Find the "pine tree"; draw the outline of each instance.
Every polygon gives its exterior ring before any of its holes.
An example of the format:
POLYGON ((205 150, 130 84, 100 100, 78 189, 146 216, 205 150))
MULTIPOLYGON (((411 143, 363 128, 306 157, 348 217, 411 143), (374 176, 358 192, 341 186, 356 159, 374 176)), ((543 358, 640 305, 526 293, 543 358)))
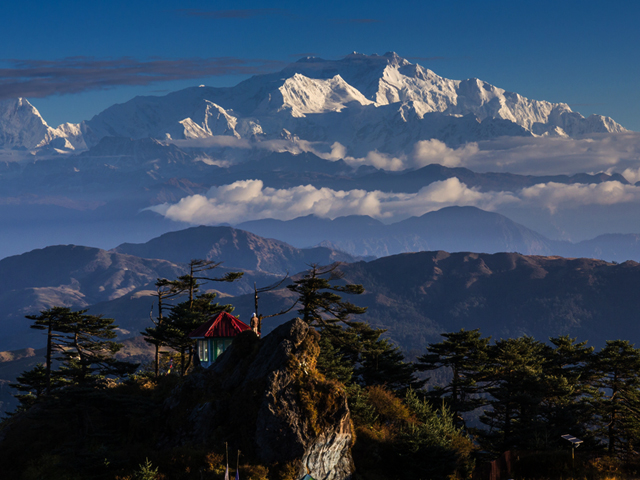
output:
POLYGON ((65 326, 66 334, 60 341, 61 351, 58 358, 62 363, 58 376, 59 375, 74 384, 83 385, 95 384, 109 375, 119 377, 128 375, 134 372, 139 365, 117 360, 114 355, 122 348, 122 344, 113 341, 117 336, 115 331, 117 327, 112 318, 105 318, 100 315, 87 315, 85 310, 70 312, 69 319, 65 326))
POLYGON ((340 263, 325 267, 321 267, 314 263, 301 279, 295 281, 287 288, 298 295, 301 307, 298 311, 304 321, 319 328, 340 322, 347 322, 351 315, 366 313, 366 307, 359 307, 349 302, 343 300, 339 294, 360 294, 364 293, 363 285, 346 283, 342 285, 331 284, 342 280, 344 276, 339 270, 340 263))
POLYGON ((61 333, 68 333, 68 325, 73 321, 74 314, 68 307, 51 307, 53 308, 41 311, 39 315, 29 315, 25 318, 35 321, 29 328, 40 330, 47 330, 47 342, 45 360, 45 393, 49 393, 52 389, 52 363, 54 353, 61 350, 62 346, 59 340, 62 336, 61 333))
POLYGON ((299 296, 295 304, 302 305, 298 312, 304 321, 321 331, 322 335, 320 343, 321 351, 318 360, 318 368, 327 378, 338 379, 348 385, 352 380, 355 363, 353 356, 357 357, 359 348, 352 335, 348 335, 343 327, 352 323, 348 321, 350 316, 365 313, 367 308, 358 307, 347 301, 343 301, 339 293, 361 294, 365 291, 362 285, 349 284, 341 285, 331 283, 342 280, 343 275, 338 269, 341 264, 337 263, 326 267, 321 267, 316 264, 312 264, 304 276, 286 287, 299 296))
POLYGON ((474 448, 471 441, 456 423, 454 414, 444 405, 438 409, 434 409, 429 401, 420 398, 411 390, 406 393, 405 404, 416 419, 400 432, 396 448, 398 456, 402 458, 402 469, 404 476, 435 479, 470 478, 472 472, 473 464, 468 456, 463 454, 464 449, 470 451, 474 448))
POLYGON ((179 280, 172 280, 158 278, 155 284, 156 288, 156 295, 158 302, 158 316, 154 319, 152 314, 149 315, 154 326, 146 328, 144 332, 141 332, 145 341, 155 347, 154 367, 155 377, 159 377, 160 353, 160 348, 165 345, 163 338, 162 331, 163 325, 165 320, 164 313, 166 309, 170 309, 172 305, 167 305, 166 302, 174 298, 183 294, 191 285, 191 281, 187 284, 179 280))
POLYGON ((157 336, 163 344, 180 353, 180 373, 182 377, 189 368, 193 354, 195 341, 187 335, 212 317, 223 311, 230 313, 235 309, 232 305, 221 305, 214 302, 216 293, 206 293, 175 305, 163 323, 158 327, 157 336))
POLYGON ((146 328, 142 334, 147 342, 155 346, 155 376, 159 376, 160 350, 161 346, 167 346, 180 353, 181 375, 189 368, 192 356, 194 341, 189 338, 188 334, 207 320, 210 316, 223 310, 230 311, 234 308, 228 305, 219 308, 217 304, 211 304, 216 294, 207 294, 197 297, 200 286, 205 282, 211 281, 218 282, 232 282, 242 277, 244 272, 228 272, 220 277, 214 277, 200 276, 204 272, 212 270, 220 266, 222 262, 217 262, 206 260, 194 259, 189 262, 189 274, 180 276, 176 280, 158 279, 156 283, 158 303, 158 315, 155 320, 151 314, 154 326, 146 328), (184 294, 188 295, 188 300, 175 305, 166 303, 184 294), (169 314, 165 316, 167 309, 169 314))
POLYGON ((323 267, 314 264, 301 279, 288 286, 289 290, 299 295, 300 313, 303 320, 319 329, 324 337, 319 369, 326 375, 332 378, 350 378, 349 370, 353 369, 353 378, 360 386, 385 385, 392 390, 405 392, 407 388, 419 388, 425 383, 415 379, 415 369, 413 365, 405 362, 402 352, 388 340, 380 338, 386 330, 373 328, 366 323, 350 321, 350 316, 366 313, 366 307, 359 307, 342 299, 341 294, 364 294, 363 285, 346 283, 338 286, 334 283, 343 280, 343 275, 338 269, 340 264, 323 267))
POLYGON ((62 384, 54 377, 52 385, 48 385, 47 370, 44 364, 38 363, 35 367, 20 374, 16 379, 16 383, 9 384, 10 387, 15 389, 22 393, 13 395, 19 400, 22 409, 26 409, 35 403, 41 397, 46 393, 48 387, 53 390, 62 384))
POLYGON ((424 381, 418 380, 415 376, 416 369, 413 364, 405 362, 404 356, 398 347, 394 345, 387 339, 380 337, 387 331, 383 329, 376 329, 363 322, 350 322, 346 328, 334 324, 326 326, 322 331, 321 352, 318 369, 331 378, 346 378, 361 386, 385 385, 388 389, 403 393, 409 389, 419 389, 424 385, 424 381))
POLYGON ((585 441, 593 436, 588 430, 593 414, 591 403, 587 400, 596 393, 589 383, 592 378, 589 366, 593 353, 593 347, 586 347, 587 342, 578 342, 566 335, 549 339, 554 348, 547 351, 547 361, 545 365, 546 389, 545 397, 541 403, 539 412, 546 429, 544 447, 552 449, 556 448, 564 442, 560 436, 569 433, 585 441))
POLYGON ((114 355, 123 347, 114 340, 116 336, 114 320, 97 315, 86 315, 87 310, 73 311, 66 307, 54 307, 40 312, 40 315, 26 317, 35 321, 33 328, 47 331, 47 340, 46 365, 40 364, 28 371, 23 372, 12 386, 22 393, 16 396, 24 407, 31 405, 38 398, 58 388, 68 385, 94 385, 107 376, 121 377, 133 373, 138 365, 117 360, 114 355), (52 370, 52 363, 54 359, 60 362, 60 369, 52 370))
POLYGON ((478 391, 478 382, 481 377, 487 354, 487 348, 491 338, 482 338, 479 329, 468 331, 462 329, 458 332, 441 334, 446 339, 441 342, 430 344, 425 355, 418 357, 416 366, 419 371, 429 371, 444 368, 449 370, 451 375, 450 383, 443 387, 436 387, 429 392, 432 397, 445 399, 452 411, 458 425, 463 424, 461 414, 476 409, 484 404, 485 400, 477 395, 478 391))
POLYGON ((216 277, 198 276, 203 272, 209 271, 218 267, 223 263, 209 260, 199 259, 192 259, 189 264, 189 274, 179 278, 188 286, 189 294, 189 300, 191 304, 193 303, 195 294, 203 282, 200 281, 228 282, 232 282, 241 278, 244 274, 244 272, 228 272, 220 277, 216 277))
POLYGON ((359 358, 354 374, 361 386, 383 385, 392 390, 403 394, 409 389, 416 390, 422 388, 425 382, 415 378, 416 367, 411 363, 407 363, 400 349, 388 340, 380 337, 387 331, 383 329, 375 329, 366 323, 354 322, 349 327, 348 334, 355 337, 354 341, 360 344, 359 358))
POLYGON ((501 340, 488 349, 487 363, 483 379, 486 383, 483 390, 492 396, 488 403, 492 408, 485 411, 480 418, 481 422, 490 427, 489 431, 483 432, 481 440, 487 449, 496 452, 501 452, 511 448, 535 448, 544 429, 540 417, 540 406, 547 393, 545 370, 550 347, 528 336, 513 339, 501 340))
POLYGON ((317 369, 329 379, 338 381, 348 386, 352 383, 353 373, 354 367, 345 354, 340 349, 345 345, 337 341, 335 336, 339 334, 338 329, 333 329, 335 334, 331 335, 326 331, 321 336, 319 343, 320 351, 317 361, 317 369))
POLYGON ((594 356, 592 364, 596 373, 595 386, 600 389, 600 394, 595 400, 596 412, 599 422, 599 434, 606 439, 609 455, 622 455, 629 454, 638 448, 638 438, 640 438, 640 378, 637 374, 640 370, 640 349, 636 349, 629 341, 623 340, 606 341, 606 346, 594 356))

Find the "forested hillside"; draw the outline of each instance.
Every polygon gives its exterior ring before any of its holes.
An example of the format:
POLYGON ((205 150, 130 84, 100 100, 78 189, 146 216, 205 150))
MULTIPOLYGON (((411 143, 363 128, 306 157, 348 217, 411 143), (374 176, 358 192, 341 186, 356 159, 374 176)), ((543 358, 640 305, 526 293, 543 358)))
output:
MULTIPOLYGON (((640 284, 640 264, 630 261, 619 264, 584 258, 573 259, 558 257, 527 256, 514 253, 485 254, 469 253, 419 252, 391 256, 368 262, 358 262, 342 267, 346 280, 364 285, 365 292, 357 301, 368 309, 363 318, 372 325, 387 329, 387 335, 408 351, 419 351, 426 344, 437 340, 441 332, 478 328, 495 339, 516 337, 526 334, 542 340, 555 336, 567 334, 599 347, 608 339, 626 339, 633 343, 640 342, 640 327, 637 321, 640 299, 636 294, 636 286, 640 284)), ((289 294, 283 290, 263 295, 264 308, 275 312, 291 302, 289 294)), ((248 297, 240 296, 236 302, 238 313, 246 316, 252 307, 248 297)))

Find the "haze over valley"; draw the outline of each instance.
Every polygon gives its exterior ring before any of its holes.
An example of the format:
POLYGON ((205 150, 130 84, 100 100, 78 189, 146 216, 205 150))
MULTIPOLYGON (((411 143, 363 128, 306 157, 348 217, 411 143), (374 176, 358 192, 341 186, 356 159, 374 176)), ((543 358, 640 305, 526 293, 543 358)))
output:
POLYGON ((566 104, 529 99, 478 79, 450 80, 395 53, 368 55, 355 52, 335 61, 306 56, 274 73, 258 74, 230 87, 194 87, 159 96, 140 96, 110 107, 86 121, 52 128, 26 98, 0 101, 0 224, 0 251, 7 273, 21 271, 22 284, 6 284, 2 326, 5 332, 3 348, 22 348, 20 316, 60 303, 82 309, 148 291, 157 277, 175 276, 192 257, 224 262, 224 268, 246 270, 249 279, 222 290, 231 296, 249 292, 252 279, 299 273, 312 263, 354 262, 419 251, 469 252, 593 258, 611 262, 640 261, 640 136, 608 117, 595 114, 584 117, 566 104), (95 257, 88 265, 72 267, 79 252, 95 257), (284 263, 268 254, 275 248, 291 258, 284 263), (37 280, 26 274, 41 263, 37 280), (94 279, 86 273, 108 268, 94 279))
MULTIPOLYGON (((503 215, 552 241, 582 242, 606 234, 638 234, 640 190, 640 136, 607 117, 593 114, 585 118, 566 104, 529 99, 479 80, 449 80, 392 52, 379 56, 353 53, 337 61, 307 56, 275 73, 254 76, 230 88, 193 87, 162 96, 135 97, 80 123, 50 127, 27 99, 4 100, 0 104, 2 250, 3 257, 50 245, 73 243, 109 249, 123 242, 144 242, 159 234, 191 225, 256 225, 269 219, 287 222, 310 215, 329 220, 361 215, 389 225, 452 206, 474 207, 503 215)), ((304 248, 337 239, 298 232, 292 229, 277 238, 304 248)), ((379 255, 432 247, 420 241, 386 249, 347 248, 352 254, 379 255)), ((434 244, 437 249, 457 250, 458 244, 434 244)), ((471 241, 463 249, 485 251, 471 241)), ((521 253, 553 253, 545 248, 521 253)))
POLYGON ((323 2, 163 0, 53 3, 37 0, 2 4, 0 72, 0 475, 18 479, 351 480, 488 480, 498 478, 628 480, 640 472, 640 327, 640 122, 639 3, 598 0, 524 1, 323 2))

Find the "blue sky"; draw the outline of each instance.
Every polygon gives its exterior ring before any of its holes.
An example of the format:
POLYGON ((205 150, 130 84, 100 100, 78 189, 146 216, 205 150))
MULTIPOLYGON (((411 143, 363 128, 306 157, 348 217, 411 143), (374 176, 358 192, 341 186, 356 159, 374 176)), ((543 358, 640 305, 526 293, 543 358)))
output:
POLYGON ((0 14, 4 20, 1 32, 0 97, 27 96, 51 125, 88 119, 113 103, 121 103, 137 95, 161 95, 177 89, 200 84, 215 86, 231 86, 254 73, 273 71, 307 53, 326 58, 339 58, 353 51, 370 54, 393 51, 448 78, 461 79, 475 77, 534 99, 569 103, 573 109, 585 114, 597 113, 610 116, 627 128, 640 131, 640 31, 637 27, 640 3, 629 1, 560 1, 476 0, 383 2, 379 1, 268 2, 246 1, 70 1, 52 2, 30 1, 2 3, 0 14))

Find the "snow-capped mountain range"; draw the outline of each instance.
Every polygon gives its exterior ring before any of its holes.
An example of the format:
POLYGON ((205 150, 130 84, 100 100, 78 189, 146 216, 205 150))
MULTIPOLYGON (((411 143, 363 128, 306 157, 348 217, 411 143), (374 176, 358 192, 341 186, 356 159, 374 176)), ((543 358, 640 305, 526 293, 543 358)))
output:
POLYGON ((199 87, 189 88, 162 96, 137 97, 123 104, 114 105, 87 121, 77 124, 65 124, 55 128, 50 127, 31 104, 23 98, 0 102, 0 146, 12 149, 70 151, 83 150, 96 144, 106 136, 167 140, 202 139, 225 136, 254 141, 277 139, 296 141, 325 142, 329 145, 339 142, 347 155, 361 155, 372 150, 394 154, 412 147, 417 141, 435 138, 452 145, 502 136, 551 136, 574 137, 595 133, 624 132, 624 128, 609 117, 594 115, 585 118, 565 104, 531 100, 476 79, 450 80, 392 53, 379 56, 353 53, 335 62, 313 57, 304 58, 276 73, 255 76, 233 87, 223 88, 199 87))
POLYGON ((48 147, 64 150, 86 149, 82 132, 82 124, 65 123, 54 129, 47 124, 36 108, 23 98, 0 101, 0 146, 7 148, 12 148, 32 150, 48 147))

